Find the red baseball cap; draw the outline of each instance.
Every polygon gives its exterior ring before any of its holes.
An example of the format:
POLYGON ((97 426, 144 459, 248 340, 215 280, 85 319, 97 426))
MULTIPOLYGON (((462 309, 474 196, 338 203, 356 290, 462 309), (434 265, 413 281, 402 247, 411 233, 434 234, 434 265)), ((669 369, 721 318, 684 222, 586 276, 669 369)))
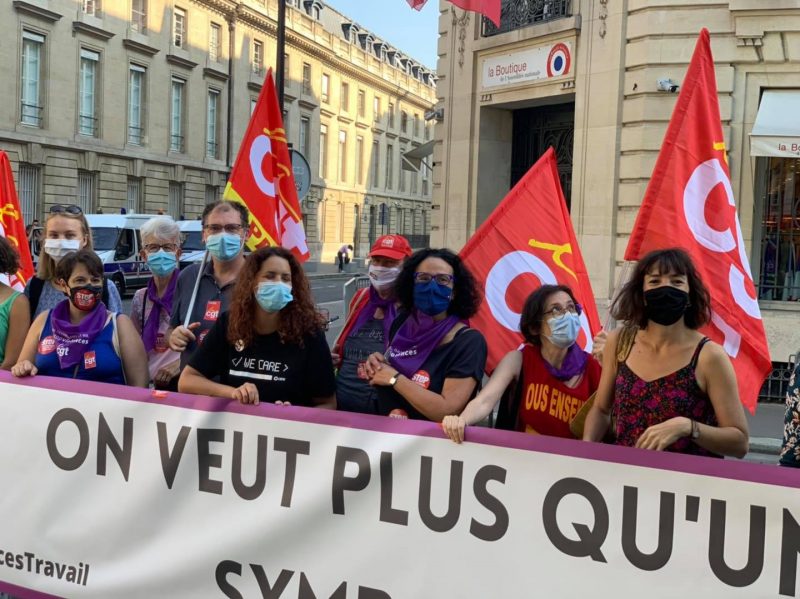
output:
POLYGON ((379 237, 373 245, 368 255, 370 257, 378 256, 398 260, 402 260, 412 254, 410 245, 406 238, 400 235, 391 234, 379 237))

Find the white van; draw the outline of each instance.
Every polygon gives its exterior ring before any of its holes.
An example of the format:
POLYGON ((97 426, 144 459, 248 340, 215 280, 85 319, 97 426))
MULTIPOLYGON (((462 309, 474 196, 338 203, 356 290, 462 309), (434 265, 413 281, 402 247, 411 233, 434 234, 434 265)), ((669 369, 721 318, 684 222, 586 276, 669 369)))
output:
POLYGON ((206 248, 202 238, 202 220, 182 220, 177 221, 183 238, 181 247, 182 251, 180 262, 181 268, 196 263, 202 262, 204 253, 206 248))
POLYGON ((145 261, 141 259, 140 252, 142 245, 140 231, 141 226, 156 215, 132 214, 128 215, 118 214, 87 214, 86 218, 91 229, 95 252, 104 264, 104 275, 116 285, 121 295, 129 291, 145 286, 152 275, 145 261))

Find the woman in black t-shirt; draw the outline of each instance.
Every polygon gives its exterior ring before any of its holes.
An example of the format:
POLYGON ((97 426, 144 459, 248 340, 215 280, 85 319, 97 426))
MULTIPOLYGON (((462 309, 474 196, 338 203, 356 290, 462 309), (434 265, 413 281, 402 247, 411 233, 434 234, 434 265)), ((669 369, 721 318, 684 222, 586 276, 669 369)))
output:
POLYGON ((248 257, 233 292, 230 310, 219 318, 181 374, 178 387, 181 392, 219 396, 253 404, 265 401, 283 405, 303 405, 335 409, 335 383, 332 363, 321 320, 314 307, 307 279, 300 265, 290 252, 280 247, 260 248, 248 257))
POLYGON ((474 278, 458 256, 446 249, 419 250, 406 261, 395 283, 395 293, 404 313, 397 317, 390 332, 390 340, 385 354, 373 353, 364 368, 371 384, 378 387, 378 412, 385 415, 426 419, 439 422, 453 410, 461 411, 477 391, 483 376, 487 352, 486 340, 479 331, 469 328, 464 321, 476 313, 481 300, 474 278))

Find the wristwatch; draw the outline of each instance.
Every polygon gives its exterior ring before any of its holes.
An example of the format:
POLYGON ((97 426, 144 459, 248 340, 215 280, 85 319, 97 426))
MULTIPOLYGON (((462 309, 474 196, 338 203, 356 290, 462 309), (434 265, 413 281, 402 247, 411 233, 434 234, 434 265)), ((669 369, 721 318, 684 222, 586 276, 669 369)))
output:
POLYGON ((692 419, 691 422, 692 427, 691 432, 691 436, 692 440, 696 440, 699 438, 700 434, 699 424, 696 421, 692 419))
POLYGON ((389 379, 389 383, 388 381, 390 387, 394 387, 396 384, 400 375, 400 373, 396 373, 389 379))

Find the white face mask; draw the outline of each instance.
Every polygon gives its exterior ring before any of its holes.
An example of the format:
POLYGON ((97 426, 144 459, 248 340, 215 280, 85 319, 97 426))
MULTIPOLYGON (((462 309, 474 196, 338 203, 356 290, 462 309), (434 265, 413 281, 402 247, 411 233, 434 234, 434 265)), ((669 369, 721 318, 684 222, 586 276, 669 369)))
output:
POLYGON ((44 251, 57 262, 66 255, 80 249, 80 240, 76 239, 46 239, 44 245, 44 251))
POLYGON ((368 271, 370 282, 375 289, 380 292, 385 290, 391 286, 399 275, 400 270, 400 266, 390 267, 384 267, 370 264, 368 271))

